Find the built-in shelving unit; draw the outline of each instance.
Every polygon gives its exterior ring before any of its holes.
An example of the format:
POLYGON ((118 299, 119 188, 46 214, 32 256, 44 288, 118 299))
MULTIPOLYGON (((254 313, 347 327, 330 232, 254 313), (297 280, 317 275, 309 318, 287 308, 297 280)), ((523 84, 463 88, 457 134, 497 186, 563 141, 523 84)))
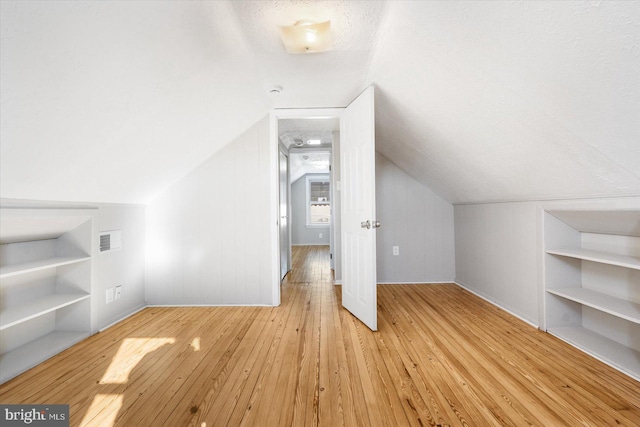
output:
POLYGON ((573 301, 624 319, 640 324, 640 304, 631 302, 620 298, 615 297, 585 288, 578 287, 576 288, 565 288, 556 290, 552 289, 547 290, 548 293, 559 296, 568 300, 573 301))
POLYGON ((640 203, 633 203, 616 209, 575 209, 580 206, 555 208, 552 203, 545 206, 542 213, 543 229, 543 252, 544 317, 541 328, 635 378, 640 380, 640 203))
POLYGON ((0 279, 2 279, 17 275, 30 273, 36 271, 58 267, 88 260, 92 257, 81 256, 79 257, 53 257, 22 263, 15 265, 11 265, 0 267, 0 279))
POLYGON ((562 339, 576 347, 582 349, 597 358, 611 365, 633 377, 638 378, 637 370, 640 357, 640 352, 606 337, 587 328, 583 327, 558 327, 554 328, 549 328, 548 332, 562 339))
POLYGON ((548 254, 557 255, 605 264, 640 270, 640 257, 635 257, 599 251, 576 248, 562 248, 560 249, 550 249, 546 251, 548 254))
POLYGON ((0 319, 0 331, 5 329, 34 318, 76 303, 89 298, 91 294, 85 293, 57 293, 40 297, 36 297, 33 301, 21 304, 14 307, 10 307, 4 310, 0 319))
POLYGON ((4 382, 87 337, 95 330, 92 314, 93 254, 95 250, 94 209, 0 209, 0 382, 4 382))

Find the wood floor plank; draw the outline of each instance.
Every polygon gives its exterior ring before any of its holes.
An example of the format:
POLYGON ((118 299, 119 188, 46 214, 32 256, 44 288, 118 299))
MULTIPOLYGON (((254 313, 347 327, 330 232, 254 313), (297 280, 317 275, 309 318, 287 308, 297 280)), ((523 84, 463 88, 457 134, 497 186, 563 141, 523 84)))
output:
MULTIPOLYGON (((570 395, 568 400, 581 399, 588 403, 601 414, 596 420, 601 425, 613 425, 618 424, 618 414, 608 410, 611 406, 605 401, 610 400, 608 396, 597 397, 601 390, 590 388, 591 392, 578 383, 584 381, 585 376, 576 377, 574 372, 569 372, 569 377, 565 374, 567 368, 566 359, 556 354, 552 356, 542 356, 548 366, 553 368, 546 371, 545 378, 548 384, 535 380, 529 373, 538 369, 534 362, 536 360, 516 351, 507 356, 499 349, 504 345, 512 345, 524 336, 540 335, 548 339, 548 335, 534 330, 532 334, 517 334, 507 341, 496 341, 496 335, 490 333, 491 329, 486 325, 479 327, 476 322, 467 322, 463 332, 460 328, 458 332, 480 340, 483 345, 478 347, 474 342, 473 354, 484 359, 484 363, 474 367, 475 374, 482 371, 481 366, 488 366, 496 357, 500 357, 501 365, 496 365, 495 369, 503 380, 520 379, 518 384, 532 394, 541 393, 545 396, 552 396, 557 394, 570 395)), ((551 405, 549 409, 554 411, 558 418, 568 412, 583 423, 587 424, 594 421, 593 410, 588 417, 575 410, 570 406, 559 410, 555 399, 550 399, 551 405)), ((447 299, 449 301, 463 301, 461 297, 447 299)), ((465 311, 461 306, 456 308, 460 313, 465 311)), ((560 349, 567 349, 566 344, 562 343, 560 349)), ((464 342, 458 340, 456 344, 463 346, 464 342)), ((466 292, 458 288, 457 293, 466 292)), ((452 288, 446 291, 451 294, 452 288)), ((636 425, 635 421, 630 425, 636 425)))
MULTIPOLYGON (((211 309, 190 309, 180 310, 186 314, 173 317, 163 329, 163 337, 151 337, 157 339, 176 340, 162 347, 162 351, 151 354, 143 353, 136 356, 143 358, 140 362, 131 372, 128 380, 124 385, 112 384, 101 380, 93 394, 116 393, 119 389, 124 398, 116 416, 116 421, 122 425, 131 425, 132 418, 137 416, 146 417, 145 413, 149 407, 155 407, 156 411, 158 395, 155 388, 165 386, 168 372, 179 374, 194 351, 192 340, 195 334, 205 332, 208 323, 215 322, 221 313, 211 309), (158 365, 166 367, 161 371, 157 369, 158 365)), ((91 417, 96 414, 87 413, 83 419, 86 425, 99 425, 99 418, 94 421, 91 417)), ((121 367, 116 365, 108 368, 117 370, 121 367)), ((171 310, 174 314, 183 314, 171 310)), ((123 347, 127 343, 123 340, 123 347)))
MULTIPOLYGON (((597 390, 589 391, 566 375, 564 369, 567 366, 556 353, 555 357, 547 358, 546 362, 554 368, 546 377, 550 383, 550 387, 537 383, 536 387, 544 391, 545 395, 560 393, 567 396, 568 400, 583 399, 591 403, 594 409, 590 415, 589 419, 593 420, 593 414, 597 411, 601 414, 598 418, 602 425, 616 425, 616 416, 611 412, 607 415, 609 405, 596 396, 600 392, 597 390)), ((487 334, 485 328, 478 326, 473 322, 469 324, 469 329, 483 344, 482 349, 486 361, 500 354, 499 345, 506 344, 505 342, 497 342, 494 335, 487 334)), ((502 359, 507 362, 504 366, 517 372, 521 378, 529 377, 530 383, 531 376, 527 373, 537 368, 531 359, 520 353, 514 351, 512 360, 502 359)), ((511 374, 507 373, 503 378, 512 378, 511 374)), ((574 413, 575 418, 581 418, 580 413, 574 413)), ((582 422, 587 423, 588 419, 583 418, 582 422)), ((601 396, 608 401, 608 396, 601 396)), ((562 411, 556 413, 564 412, 567 408, 562 411)))
POLYGON ((261 310, 266 316, 263 321, 259 318, 255 337, 249 336, 248 341, 255 341, 253 347, 241 350, 240 359, 234 370, 229 374, 230 380, 225 383, 217 396, 211 393, 206 396, 201 403, 201 411, 197 411, 188 425, 201 426, 203 422, 208 426, 217 426, 236 425, 229 422, 235 411, 243 415, 242 408, 246 408, 265 361, 261 356, 282 327, 281 323, 276 322, 277 318, 277 310, 261 310), (217 398, 224 395, 226 398, 217 398))
MULTIPOLYGON (((454 353, 457 349, 448 347, 448 343, 443 340, 447 335, 434 334, 428 329, 422 329, 418 326, 424 324, 422 319, 423 313, 412 308, 413 301, 399 300, 403 304, 408 304, 409 309, 405 310, 405 318, 400 317, 401 321, 407 322, 404 327, 403 336, 412 346, 405 346, 405 351, 411 352, 416 364, 430 376, 436 378, 436 394, 441 395, 441 406, 449 406, 459 423, 474 425, 481 421, 486 425, 500 425, 499 421, 486 406, 482 404, 475 389, 469 387, 469 382, 461 368, 461 362, 454 353), (428 356, 414 349, 422 347, 429 350, 428 356)), ((440 329, 446 331, 444 323, 432 322, 440 329)))
POLYGON ((250 426, 259 424, 261 421, 268 420, 275 425, 279 425, 281 417, 287 417, 287 413, 291 411, 294 403, 292 397, 283 390, 288 389, 291 394, 291 379, 293 374, 292 370, 294 365, 294 353, 299 335, 300 324, 307 292, 306 286, 295 288, 288 296, 292 304, 289 308, 288 319, 284 324, 282 333, 278 340, 273 343, 267 354, 268 359, 265 365, 260 379, 257 384, 244 416, 239 421, 240 425, 250 426), (290 396, 289 398, 275 405, 273 401, 261 397, 266 396, 276 396, 277 394, 290 396))
POLYGON ((392 295, 379 295, 379 301, 390 300, 387 304, 381 303, 381 310, 386 314, 379 317, 380 324, 390 328, 391 333, 387 335, 400 359, 400 366, 411 379, 412 384, 418 392, 419 398, 424 401, 428 408, 428 413, 425 417, 429 425, 449 425, 448 420, 456 418, 456 414, 434 380, 434 376, 429 374, 426 370, 428 363, 417 364, 423 358, 431 360, 435 357, 427 345, 415 346, 411 341, 403 343, 402 337, 406 335, 405 329, 412 328, 411 324, 404 323, 397 314, 389 310, 389 306, 401 303, 392 295))
MULTIPOLYGON (((491 413, 491 417, 497 425, 513 425, 508 414, 513 414, 514 410, 507 395, 504 391, 504 385, 500 383, 501 389, 496 388, 497 383, 494 375, 489 374, 486 368, 488 361, 479 357, 477 353, 470 354, 465 351, 465 341, 460 341, 454 345, 446 338, 451 331, 445 321, 437 325, 440 332, 438 336, 432 335, 427 336, 428 345, 443 349, 442 354, 438 355, 438 352, 434 352, 433 360, 441 360, 446 372, 458 373, 452 380, 460 383, 469 388, 469 392, 477 400, 475 406, 484 408, 491 413), (457 364, 454 370, 448 365, 450 361, 457 364), (468 368, 471 363, 473 368, 471 373, 468 368)), ((424 305, 398 298, 398 303, 404 304, 408 312, 412 314, 412 320, 418 328, 408 328, 412 331, 423 330, 423 324, 434 324, 442 319, 429 318, 427 313, 419 309, 424 305)), ((515 410, 519 418, 531 424, 531 419, 535 420, 531 413, 526 414, 515 410)), ((413 337, 413 342, 421 337, 413 337)), ((420 360, 422 355, 416 355, 420 360)))
POLYGON ((298 351, 299 356, 298 375, 295 393, 295 403, 292 421, 292 425, 304 425, 310 423, 317 426, 318 420, 319 382, 319 360, 320 338, 320 308, 322 288, 322 283, 313 283, 309 285, 311 291, 308 304, 305 304, 306 311, 305 324, 301 331, 300 347, 298 351))
POLYGON ((237 317, 232 317, 227 321, 234 326, 229 328, 214 341, 209 342, 199 355, 191 359, 190 363, 185 363, 187 370, 180 376, 173 375, 175 381, 167 388, 166 397, 166 403, 160 411, 155 410, 136 419, 129 425, 139 425, 149 419, 153 418, 152 424, 184 425, 186 411, 197 411, 196 403, 200 401, 207 388, 213 386, 226 376, 227 365, 234 360, 234 353, 242 341, 256 315, 255 309, 251 307, 241 309, 244 315, 237 317))
POLYGON ((156 363, 166 367, 165 372, 178 372, 189 364, 189 360, 195 352, 206 351, 207 345, 203 341, 203 337, 207 337, 210 324, 222 321, 221 312, 211 309, 196 317, 194 311, 194 321, 187 322, 177 335, 182 338, 162 356, 146 360, 147 369, 136 370, 136 375, 132 375, 131 379, 140 385, 136 387, 134 397, 121 409, 117 419, 119 423, 133 422, 130 417, 134 414, 144 410, 148 405, 153 405, 158 396, 154 392, 156 387, 166 385, 168 380, 166 375, 161 379, 154 370, 156 363))
POLYGON ((640 383, 453 284, 378 286, 378 332, 372 332, 340 306, 341 288, 334 285, 326 246, 293 247, 293 268, 282 284, 282 304, 278 307, 213 307, 147 308, 116 325, 81 342, 0 387, 1 403, 70 403, 71 426, 305 426, 567 426, 640 425, 640 383))
POLYGON ((343 426, 344 422, 342 415, 342 408, 339 403, 339 397, 341 393, 338 372, 339 368, 336 354, 337 350, 333 341, 329 340, 330 334, 334 330, 333 317, 331 314, 332 294, 327 291, 325 286, 321 288, 320 342, 319 355, 319 380, 318 423, 324 422, 328 425, 343 426), (334 391, 329 394, 329 390, 334 391))
MULTIPOLYGON (((335 382, 338 386, 337 390, 330 389, 325 391, 327 395, 334 393, 340 393, 333 398, 340 404, 336 407, 331 407, 332 410, 339 410, 338 415, 344 422, 344 426, 358 426, 365 422, 367 415, 363 413, 361 405, 356 404, 355 400, 360 396, 354 388, 355 381, 352 381, 352 375, 355 379, 356 374, 351 375, 348 368, 347 357, 348 350, 345 344, 342 317, 344 310, 340 308, 340 296, 338 291, 341 287, 337 287, 329 291, 332 296, 331 300, 332 304, 331 309, 331 324, 333 328, 327 331, 329 336, 328 341, 335 342, 336 360, 338 367, 335 382)), ((331 425, 324 423, 320 425, 331 425)))

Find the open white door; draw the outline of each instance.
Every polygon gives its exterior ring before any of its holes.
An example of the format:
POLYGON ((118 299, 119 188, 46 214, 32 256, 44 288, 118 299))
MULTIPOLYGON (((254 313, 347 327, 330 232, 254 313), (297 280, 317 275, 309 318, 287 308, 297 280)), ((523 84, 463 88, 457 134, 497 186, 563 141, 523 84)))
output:
POLYGON ((375 195, 375 142, 374 91, 373 87, 369 87, 352 102, 343 112, 340 122, 341 209, 342 261, 342 305, 372 330, 377 330, 376 258, 376 228, 380 225, 376 220, 375 195))

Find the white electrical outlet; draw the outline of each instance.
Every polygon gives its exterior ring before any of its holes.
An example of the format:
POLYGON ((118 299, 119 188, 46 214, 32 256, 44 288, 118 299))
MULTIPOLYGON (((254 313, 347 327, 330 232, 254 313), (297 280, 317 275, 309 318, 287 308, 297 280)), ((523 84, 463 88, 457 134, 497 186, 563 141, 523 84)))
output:
POLYGON ((114 298, 114 288, 108 288, 106 291, 106 304, 113 302, 114 298))
POLYGON ((319 238, 322 238, 322 233, 319 233, 319 238))
POLYGON ((399 246, 394 246, 393 245, 392 250, 394 256, 398 256, 399 254, 399 246))
POLYGON ((122 294, 122 286, 120 285, 115 287, 115 298, 113 299, 117 300, 121 298, 122 294))

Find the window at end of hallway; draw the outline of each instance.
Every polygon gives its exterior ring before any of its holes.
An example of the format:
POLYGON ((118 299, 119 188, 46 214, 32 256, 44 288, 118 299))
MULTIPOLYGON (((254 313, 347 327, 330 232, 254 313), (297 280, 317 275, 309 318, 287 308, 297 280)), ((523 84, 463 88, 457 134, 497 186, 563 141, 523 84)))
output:
POLYGON ((330 214, 331 210, 330 199, 330 182, 328 174, 320 176, 306 176, 307 184, 307 226, 316 227, 329 226, 330 222, 330 214))

